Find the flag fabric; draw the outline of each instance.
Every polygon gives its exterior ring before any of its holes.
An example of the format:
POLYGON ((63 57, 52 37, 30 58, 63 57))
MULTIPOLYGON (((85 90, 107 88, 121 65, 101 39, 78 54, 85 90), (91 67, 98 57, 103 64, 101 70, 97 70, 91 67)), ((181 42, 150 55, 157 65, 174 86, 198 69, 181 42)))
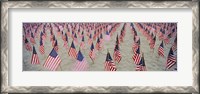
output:
POLYGON ((164 57, 164 50, 163 41, 162 41, 158 49, 158 55, 164 57))
POLYGON ((146 71, 146 67, 144 57, 142 57, 139 64, 138 66, 137 64, 136 71, 146 71))
POLYGON ((77 71, 84 71, 88 70, 88 64, 86 60, 80 50, 79 51, 77 55, 77 60, 75 64, 74 65, 74 69, 72 70, 77 71))
POLYGON ((76 33, 74 35, 74 43, 77 44, 78 44, 78 41, 76 33))
POLYGON ((165 32, 162 28, 159 33, 159 40, 163 40, 165 33, 165 32))
POLYGON ((40 39, 41 37, 43 41, 44 40, 47 38, 45 37, 43 32, 40 33, 40 39))
POLYGON ((68 37, 66 33, 65 32, 65 36, 64 45, 63 45, 67 50, 68 48, 68 37))
POLYGON ((174 40, 174 42, 172 46, 172 50, 174 53, 177 49, 177 36, 174 40))
POLYGON ((31 31, 31 35, 30 40, 32 44, 35 44, 35 41, 33 33, 31 31))
POLYGON ((32 48, 27 38, 25 38, 25 47, 27 51, 32 51, 32 48))
POLYGON ((91 33, 88 40, 88 44, 91 45, 92 41, 92 35, 91 33))
POLYGON ((141 57, 140 52, 140 48, 138 48, 136 52, 134 54, 132 58, 135 64, 138 65, 140 63, 141 57))
POLYGON ((118 37, 118 33, 116 39, 116 44, 120 44, 119 38, 118 37))
POLYGON ((52 47, 54 47, 56 38, 55 39, 55 35, 53 35, 52 42, 52 47))
POLYGON ((75 59, 76 59, 77 54, 75 46, 72 40, 71 46, 69 50, 68 55, 75 59))
POLYGON ((120 52, 119 49, 119 45, 117 43, 115 46, 113 58, 115 59, 113 60, 117 62, 120 63, 122 57, 120 52))
POLYGON ((103 44, 103 36, 101 32, 100 37, 100 43, 103 44))
POLYGON ((41 54, 45 54, 44 45, 41 37, 40 39, 40 45, 39 49, 41 54))
POLYGON ((133 42, 132 49, 133 52, 135 53, 140 46, 140 45, 137 44, 139 43, 133 42))
POLYGON ((134 36, 134 41, 132 47, 133 52, 135 53, 140 46, 140 40, 139 36, 134 36))
POLYGON ((33 47, 33 51, 32 55, 31 64, 40 64, 39 59, 39 58, 36 51, 34 45, 33 47))
POLYGON ((93 43, 92 42, 90 49, 89 56, 92 60, 93 62, 95 58, 95 51, 93 43))
POLYGON ((170 69, 172 66, 176 64, 176 58, 172 49, 172 47, 169 52, 166 64, 166 69, 170 69))
POLYGON ((57 53, 54 48, 53 48, 46 60, 43 66, 48 69, 52 71, 55 71, 60 64, 61 63, 61 59, 59 55, 57 53))
POLYGON ((99 37, 98 37, 96 45, 96 49, 99 50, 101 49, 101 46, 99 37))
POLYGON ((156 38, 156 36, 152 39, 151 40, 150 44, 149 44, 151 49, 154 49, 156 38))
POLYGON ((121 38, 119 38, 121 43, 122 41, 123 43, 123 32, 121 30, 121 33, 119 37, 121 38))
POLYGON ((105 64, 105 71, 116 71, 117 69, 115 64, 112 60, 112 57, 111 57, 109 52, 107 52, 107 54, 105 64))
POLYGON ((52 28, 50 31, 50 41, 53 41, 53 37, 54 35, 52 31, 52 28))
POLYGON ((164 38, 165 45, 166 43, 167 45, 170 41, 169 37, 167 36, 169 35, 165 35, 164 38))
POLYGON ((83 35, 82 40, 80 46, 81 49, 84 49, 85 48, 84 37, 83 35))
POLYGON ((56 39, 55 41, 54 48, 57 53, 58 51, 58 44, 56 39))
POLYGON ((110 35, 108 31, 106 31, 106 35, 105 40, 108 41, 110 40, 110 35))

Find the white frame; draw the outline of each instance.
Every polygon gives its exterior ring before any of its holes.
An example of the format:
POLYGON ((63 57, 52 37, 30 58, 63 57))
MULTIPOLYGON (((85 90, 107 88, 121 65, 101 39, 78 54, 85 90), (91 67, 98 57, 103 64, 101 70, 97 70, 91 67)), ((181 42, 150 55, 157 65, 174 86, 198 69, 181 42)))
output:
POLYGON ((1 18, 2 18, 1 34, 2 40, 1 47, 1 55, 2 57, 1 62, 2 68, 1 66, 2 82, 2 91, 0 92, 7 93, 26 93, 47 92, 51 93, 54 92, 58 93, 69 92, 88 92, 86 93, 95 92, 106 92, 104 93, 111 92, 111 93, 118 92, 123 92, 146 93, 160 92, 171 93, 171 92, 178 93, 198 93, 199 91, 198 77, 199 75, 199 50, 198 46, 199 30, 199 25, 198 27, 199 21, 198 15, 199 16, 198 10, 199 12, 198 2, 196 1, 192 1, 188 2, 184 1, 164 2, 157 2, 147 1, 143 2, 135 1, 124 1, 120 2, 114 1, 91 1, 77 2, 73 1, 59 2, 48 1, 44 2, 30 1, 16 1, 18 2, 10 1, 6 2, 2 2, 2 14, 1 18), (62 86, 64 87, 58 86, 47 86, 43 87, 39 86, 35 87, 29 86, 17 87, 9 86, 8 83, 8 78, 9 80, 8 73, 8 29, 9 31, 8 24, 9 26, 8 19, 9 21, 8 16, 9 16, 8 11, 9 8, 42 8, 40 7, 45 8, 108 8, 161 8, 191 8, 192 10, 193 23, 192 24, 193 27, 192 32, 193 38, 192 36, 193 41, 192 45, 193 47, 192 52, 193 50, 193 62, 192 60, 193 68, 193 85, 191 86, 167 86, 163 87, 147 86, 121 86, 123 87, 109 86, 104 87, 96 86, 86 86, 82 87, 72 86, 62 86))

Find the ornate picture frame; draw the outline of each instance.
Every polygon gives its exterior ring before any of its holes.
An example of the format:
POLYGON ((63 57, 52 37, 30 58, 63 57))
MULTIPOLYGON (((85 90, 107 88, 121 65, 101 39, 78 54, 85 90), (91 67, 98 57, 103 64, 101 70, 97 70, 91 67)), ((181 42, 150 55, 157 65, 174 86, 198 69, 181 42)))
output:
POLYGON ((44 93, 72 93, 77 92, 92 93, 96 92, 97 93, 120 93, 118 92, 125 93, 153 93, 157 92, 170 93, 199 93, 199 2, 197 1, 163 1, 159 2, 151 1, 80 1, 45 1, 41 2, 37 1, 2 1, 1 4, 2 4, 1 9, 1 44, 1 74, 2 78, 1 89, 1 93, 39 93, 37 92, 44 93), (9 86, 8 84, 9 78, 9 74, 8 70, 9 68, 8 64, 9 60, 9 52, 8 48, 9 44, 9 35, 8 37, 9 29, 9 11, 7 11, 11 8, 191 8, 192 10, 192 63, 192 67, 193 85, 191 86, 165 86, 161 87, 157 86, 83 86, 29 86, 9 86))

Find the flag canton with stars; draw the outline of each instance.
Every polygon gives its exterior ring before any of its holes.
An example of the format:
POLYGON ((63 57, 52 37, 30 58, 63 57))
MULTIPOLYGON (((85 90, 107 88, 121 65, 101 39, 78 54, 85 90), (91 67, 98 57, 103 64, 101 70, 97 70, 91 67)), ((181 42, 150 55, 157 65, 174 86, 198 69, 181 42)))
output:
POLYGON ((81 60, 82 62, 84 58, 82 53, 80 52, 82 51, 79 51, 77 56, 77 60, 81 62, 81 60))

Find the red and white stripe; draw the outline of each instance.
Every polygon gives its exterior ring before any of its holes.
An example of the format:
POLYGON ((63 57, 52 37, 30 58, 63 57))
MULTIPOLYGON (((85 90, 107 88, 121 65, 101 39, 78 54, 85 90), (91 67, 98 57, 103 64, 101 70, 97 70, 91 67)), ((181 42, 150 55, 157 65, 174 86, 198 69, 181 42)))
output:
POLYGON ((93 61, 95 58, 95 50, 94 49, 89 52, 89 56, 93 61))
POLYGON ((155 42, 153 42, 148 45, 150 45, 150 49, 153 49, 155 45, 155 42))
POLYGON ((134 53, 136 52, 139 47, 138 43, 136 43, 134 42, 132 46, 132 49, 134 53))
POLYGON ((42 44, 39 49, 40 49, 40 53, 43 54, 45 54, 44 46, 42 44))
POLYGON ((64 43, 63 47, 66 47, 64 48, 68 49, 68 45, 67 41, 64 41, 64 43))
POLYGON ((116 62, 120 63, 121 59, 122 58, 119 50, 115 50, 117 51, 114 51, 114 61, 118 61, 116 62))
POLYGON ((75 59, 76 59, 77 55, 76 49, 72 48, 70 48, 68 54, 70 56, 75 59))
POLYGON ((35 44, 35 42, 34 38, 30 37, 30 42, 34 44, 35 44))
POLYGON ((92 39, 88 39, 88 44, 91 45, 92 43, 92 39))
POLYGON ((40 64, 39 59, 37 54, 34 54, 32 55, 31 64, 40 64))
POLYGON ((53 56, 48 56, 48 57, 46 61, 43 66, 48 69, 52 71, 55 71, 61 62, 61 59, 57 54, 56 58, 52 57, 53 56))
POLYGON ((97 50, 101 50, 101 46, 100 43, 96 43, 96 46, 95 46, 97 50))
POLYGON ((85 45, 84 42, 81 42, 80 47, 83 49, 85 49, 85 45))
POLYGON ((106 61, 105 64, 105 71, 116 71, 117 69, 114 63, 115 62, 110 61, 106 61))
POLYGON ((136 67, 136 71, 146 71, 146 66, 137 65, 136 67))
POLYGON ((177 49, 177 44, 173 43, 172 47, 172 51, 175 52, 177 49))
POLYGON ((167 60, 166 68, 169 69, 174 65, 176 64, 176 60, 175 56, 171 55, 170 55, 167 60))
POLYGON ((77 71, 87 71, 88 69, 88 62, 87 64, 85 57, 81 62, 77 60, 77 61, 74 65, 74 69, 72 70, 77 71))
POLYGON ((134 62, 134 63, 138 65, 139 64, 141 59, 141 55, 136 53, 135 53, 132 58, 134 62))
POLYGON ((27 50, 28 51, 32 51, 32 47, 31 47, 30 43, 26 43, 25 46, 25 47, 27 50))
POLYGON ((158 50, 158 55, 164 57, 164 51, 163 47, 159 47, 158 50))

